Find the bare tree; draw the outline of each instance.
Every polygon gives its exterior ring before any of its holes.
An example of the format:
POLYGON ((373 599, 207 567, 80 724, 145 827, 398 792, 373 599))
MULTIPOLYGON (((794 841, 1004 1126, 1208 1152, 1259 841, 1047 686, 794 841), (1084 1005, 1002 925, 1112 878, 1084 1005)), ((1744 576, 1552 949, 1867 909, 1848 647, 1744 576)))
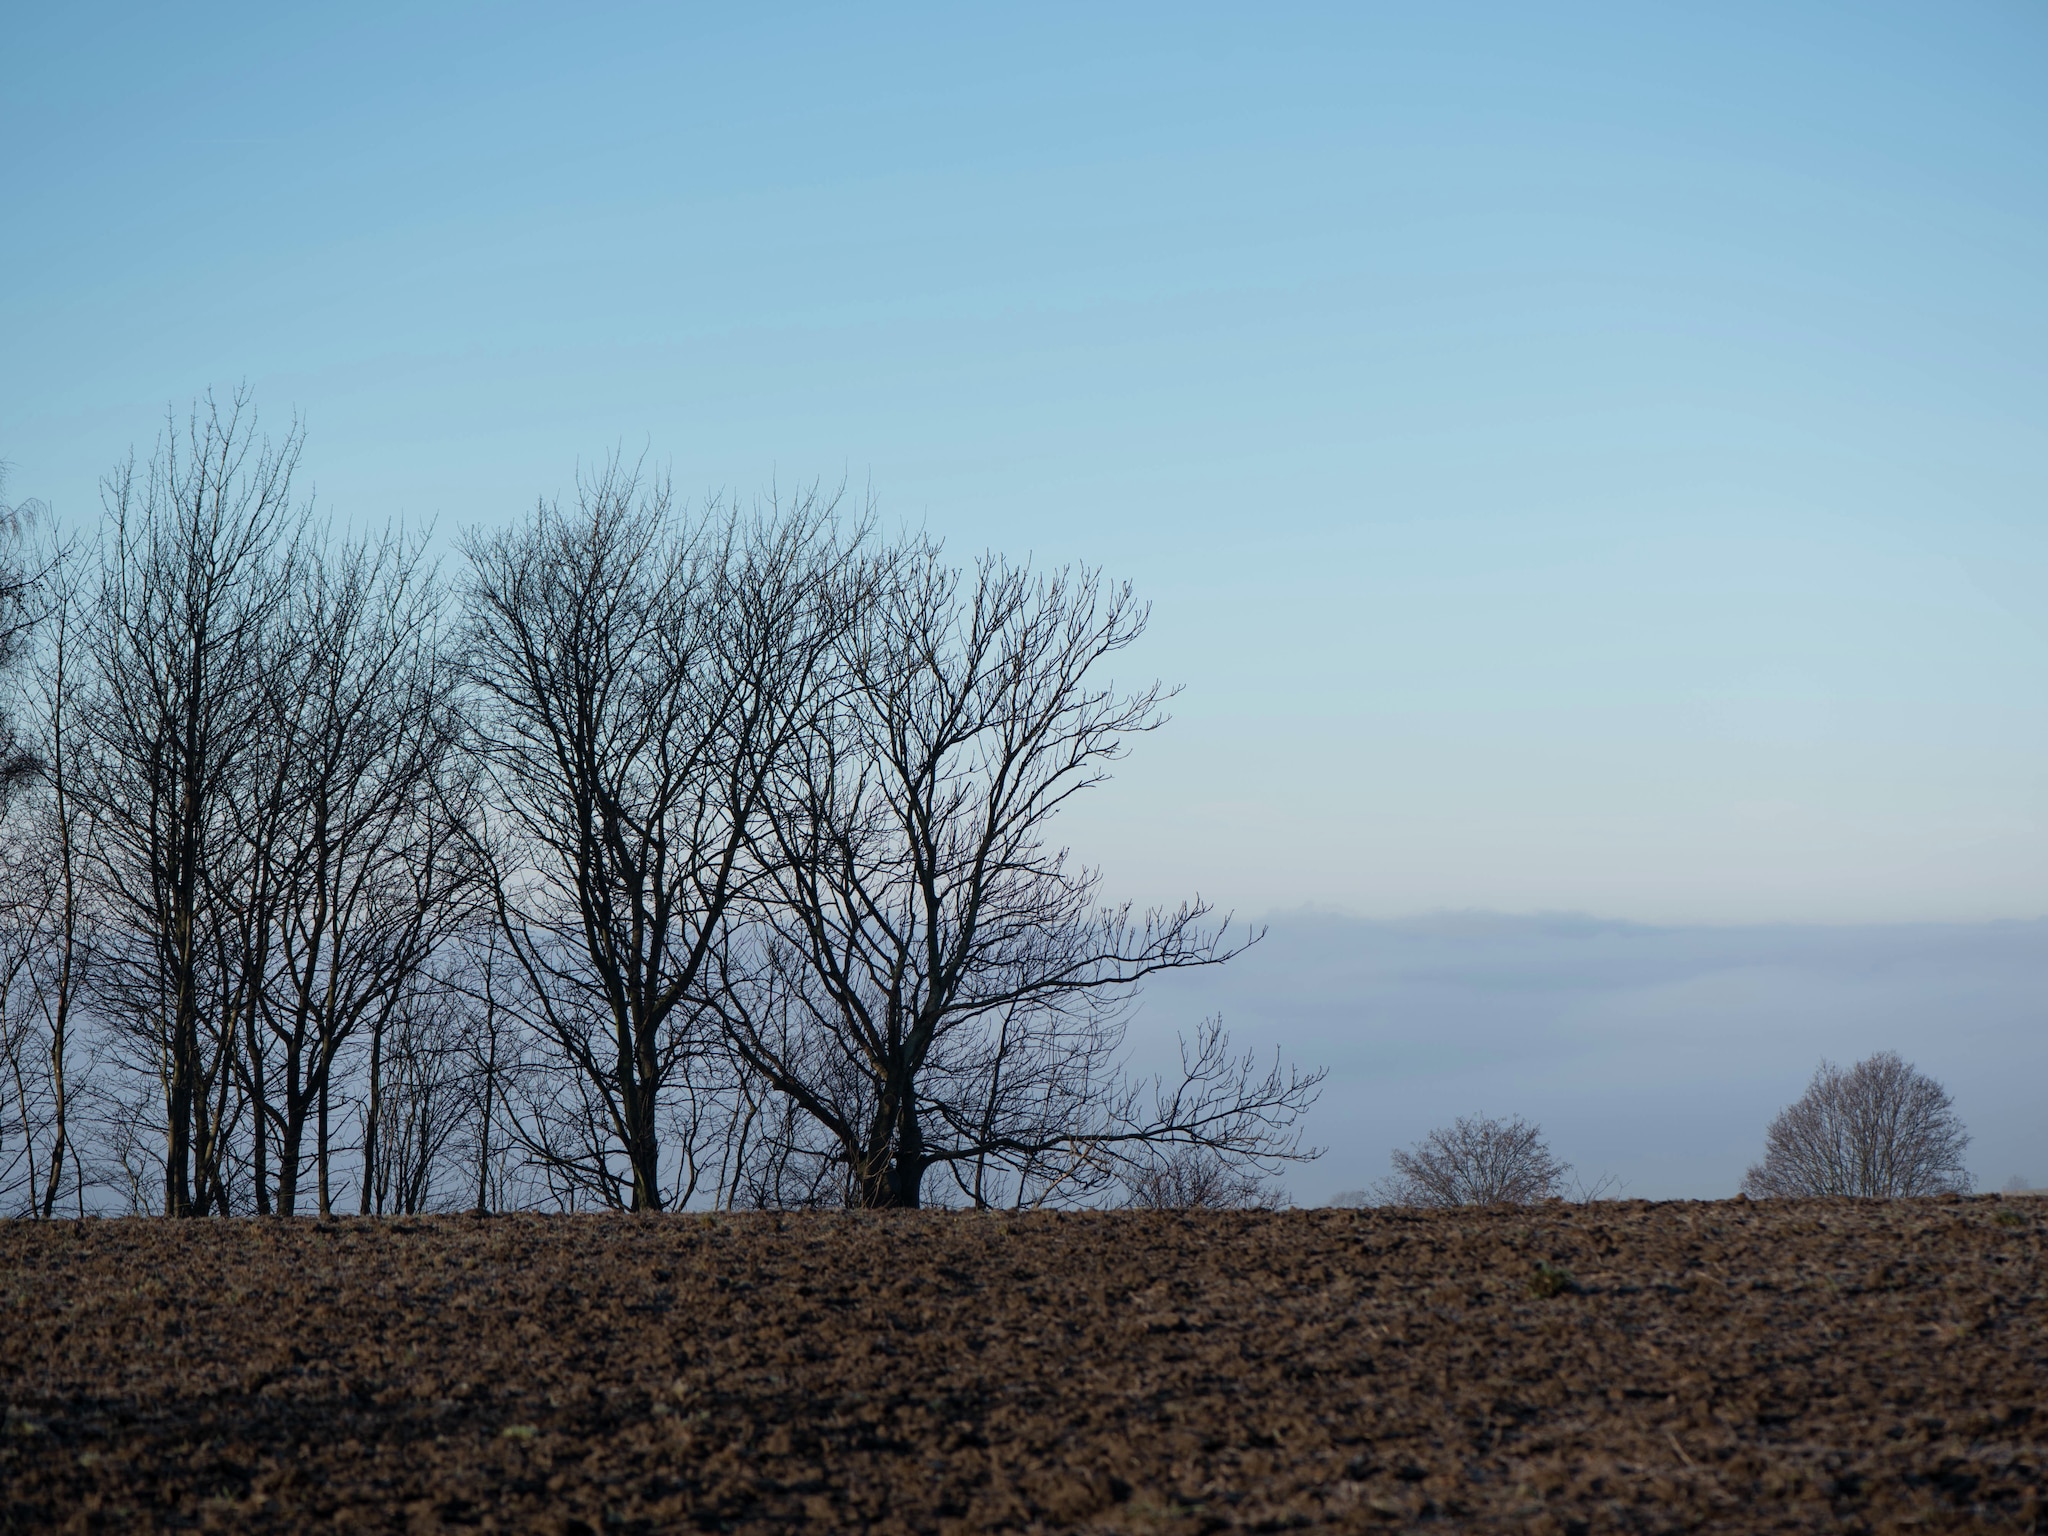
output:
POLYGON ((161 1084, 130 1077, 117 1078, 94 1105, 92 1152, 95 1182, 113 1194, 118 1212, 132 1216, 164 1215, 164 1197, 170 1185, 166 1172, 165 1152, 167 1143, 155 1118, 161 1114, 161 1084))
POLYGON ((669 487, 614 462, 582 485, 573 511, 545 502, 521 528, 466 544, 472 567, 465 657, 480 706, 478 741, 492 793, 491 849, 501 934, 525 985, 507 997, 559 1064, 552 1090, 528 1094, 513 1128, 558 1184, 609 1205, 655 1210, 686 1196, 696 1165, 698 1078, 719 1066, 706 995, 733 911, 757 873, 748 855, 776 762, 805 723, 831 638, 820 578, 839 555, 832 498, 810 495, 748 515, 717 505, 690 519, 676 512, 669 487))
MULTIPOLYGON (((92 922, 81 873, 89 852, 92 824, 81 816, 75 792, 77 747, 72 730, 72 675, 78 607, 73 553, 62 547, 53 550, 43 569, 42 639, 29 687, 29 713, 40 739, 32 750, 40 768, 27 803, 8 820, 0 837, 0 1031, 13 1088, 29 1194, 23 1208, 45 1219, 53 1217, 67 1175, 83 1205, 83 1163, 74 1144, 74 1108, 87 1081, 76 1042, 79 1005, 85 988, 92 922)), ((6 1132, 0 1129, 0 1171, 6 1167, 6 1132)))
POLYGON ((1945 1089, 1892 1052, 1880 1052, 1845 1071, 1823 1060, 1804 1096, 1781 1112, 1768 1127, 1765 1158, 1746 1172, 1742 1190, 1753 1197, 1838 1196, 1897 1198, 1969 1190, 1972 1180, 1962 1161, 1969 1139, 1945 1089))
POLYGON ((833 707, 789 754, 757 854, 771 882, 750 906, 749 944, 725 951, 727 1041, 746 1072, 788 1100, 782 1137, 755 1144, 806 1196, 835 1183, 848 1203, 876 1207, 921 1205, 927 1172, 939 1167, 974 1204, 1031 1203, 1100 1187, 1165 1143, 1199 1147, 1232 1164, 1270 1164, 1299 1155, 1293 1127, 1321 1077, 1256 1073, 1229 1053, 1220 1029, 1205 1032, 1147 1106, 1121 1073, 1122 1018, 1137 984, 1153 972, 1221 962, 1235 952, 1200 901, 1142 915, 1097 905, 1098 876, 1048 840, 1053 818, 1073 796, 1100 782, 1129 739, 1162 723, 1160 685, 1124 695, 1093 674, 1138 637, 1147 617, 1126 586, 1105 590, 1093 572, 1066 570, 1044 578, 990 556, 971 575, 948 565, 938 547, 920 542, 847 576, 839 687, 833 707))
POLYGON ((517 1143, 501 1130, 509 1090, 519 1071, 518 1044, 509 1011, 503 1005, 501 993, 509 966, 495 917, 474 924, 455 954, 446 985, 464 1007, 457 1035, 459 1102, 458 1126, 453 1141, 465 1172, 465 1187, 474 1193, 469 1209, 480 1215, 502 1207, 507 1197, 510 1158, 517 1143))
POLYGON ((1552 1157, 1538 1127, 1517 1117, 1507 1120, 1463 1116, 1450 1127, 1434 1130, 1411 1150, 1392 1152, 1393 1173, 1375 1191, 1386 1204, 1438 1208, 1503 1203, 1522 1204, 1560 1194, 1570 1166, 1552 1157))
POLYGON ((1130 1169, 1123 1178, 1129 1208, 1159 1210, 1238 1209, 1283 1209, 1290 1203, 1284 1193, 1267 1180, 1246 1171, 1203 1147, 1168 1147, 1130 1169))
POLYGON ((51 1071, 63 1058, 51 1052, 39 1003, 36 970, 45 948, 47 915, 53 903, 50 854, 44 837, 20 835, 15 826, 0 843, 0 1213, 40 1214, 41 1170, 63 1157, 61 1084, 51 1071))
POLYGON ((54 536, 42 563, 38 645, 23 713, 35 722, 37 775, 27 808, 9 821, 6 921, 22 944, 19 969, 11 972, 6 1006, 10 1067, 25 1113, 32 1081, 40 1091, 43 1150, 28 1157, 31 1181, 40 1176, 40 1191, 27 1208, 45 1221, 55 1216, 68 1178, 76 1214, 84 1216, 87 1186, 98 1181, 88 1169, 97 1043, 83 1031, 98 917, 87 875, 94 862, 95 825, 78 792, 81 745, 74 724, 83 606, 77 547, 54 536))
MULTIPOLYGON (((37 968, 44 951, 48 913, 53 905, 50 850, 42 825, 25 832, 16 816, 14 824, 0 826, 0 1072, 0 1205, 39 1214, 39 1163, 63 1162, 62 1052, 51 1055, 38 1005, 37 968)), ((34 502, 10 506, 5 499, 7 465, 0 461, 0 682, 8 686, 0 704, 14 706, 13 673, 23 656, 35 620, 36 579, 19 556, 25 530, 39 508, 34 502)), ((21 740, 15 707, 0 707, 0 813, 4 811, 42 767, 35 753, 21 740)))
POLYGON ((290 587, 293 544, 303 517, 290 503, 301 438, 296 426, 279 444, 260 439, 245 395, 222 404, 210 397, 180 426, 172 421, 140 476, 132 460, 105 484, 109 518, 88 633, 92 677, 79 711, 81 797, 96 824, 95 885, 109 912, 109 944, 97 973, 99 994, 162 1087, 164 1107, 164 1210, 177 1217, 227 1209, 229 1146, 241 1110, 232 1063, 253 977, 240 952, 233 917, 219 902, 244 860, 234 816, 261 739, 273 627, 290 587))
POLYGON ((270 1209, 264 1183, 267 1148, 276 1145, 275 1209, 288 1216, 297 1210, 309 1128, 319 1208, 326 1215, 334 1203, 332 1106, 338 1062, 360 1037, 369 1037, 362 1140, 366 1165, 358 1202, 370 1209, 383 1101, 383 1029, 407 1007, 433 960, 465 921, 479 893, 479 871, 468 829, 476 792, 458 750, 462 726, 455 700, 455 672, 439 643, 439 593, 416 544, 389 537, 305 549, 267 675, 260 771, 236 813, 246 857, 224 902, 239 923, 239 947, 260 980, 249 993, 239 1065, 261 1129, 253 1151, 259 1209, 270 1209))
POLYGON ((380 1037, 381 1067, 375 1083, 383 1099, 379 1113, 365 1116, 364 1206, 366 1211, 412 1214, 451 1205, 468 1192, 453 1182, 463 1170, 449 1154, 463 1128, 469 1108, 463 1028, 467 1020, 462 993, 441 977, 419 977, 406 989, 380 1037))

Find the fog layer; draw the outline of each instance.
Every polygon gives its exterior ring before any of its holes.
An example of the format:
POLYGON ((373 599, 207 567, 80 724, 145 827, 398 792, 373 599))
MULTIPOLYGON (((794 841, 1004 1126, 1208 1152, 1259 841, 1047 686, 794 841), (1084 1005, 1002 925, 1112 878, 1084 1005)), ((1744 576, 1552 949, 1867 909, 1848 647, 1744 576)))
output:
POLYGON ((1850 927, 1650 927, 1570 915, 1457 914, 1384 922, 1299 910, 1272 915, 1265 940, 1223 968, 1160 980, 1149 989, 1132 1040, 1144 1061, 1173 1029, 1220 1011, 1236 1038, 1331 1070, 1310 1134, 1328 1153, 1286 1181, 1298 1202, 1311 1205, 1384 1176, 1390 1150, 1463 1113, 1520 1114, 1541 1121, 1554 1147, 1589 1181, 1611 1175, 1630 1197, 1728 1197, 1761 1149, 1765 1124, 1799 1093, 1823 1056, 1843 1062, 1890 1048, 1946 1084, 1974 1138, 1968 1159, 1979 1188, 1998 1188, 2014 1175, 2048 1183, 2048 1027, 2048 922, 1850 927))

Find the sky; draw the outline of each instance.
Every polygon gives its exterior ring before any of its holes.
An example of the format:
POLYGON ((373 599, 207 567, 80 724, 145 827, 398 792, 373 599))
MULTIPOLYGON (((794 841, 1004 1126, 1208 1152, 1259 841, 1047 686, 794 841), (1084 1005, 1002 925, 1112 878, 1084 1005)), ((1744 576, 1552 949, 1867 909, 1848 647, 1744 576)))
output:
POLYGON ((1101 565, 1154 603, 1153 629, 1130 669, 1183 685, 1174 718, 1073 821, 1074 843, 1141 901, 1197 890, 1249 911, 1313 902, 1380 917, 1467 906, 1683 922, 1979 920, 2048 913, 2048 53, 2048 12, 2033 4, 1955 6, 790 8, 744 16, 710 8, 18 8, 0 56, 0 445, 18 494, 91 518, 100 474, 198 392, 246 381, 274 422, 301 415, 320 499, 342 519, 460 527, 509 519, 613 448, 645 455, 694 494, 837 482, 955 548, 1101 565))
MULTIPOLYGON (((1097 565, 1153 603, 1151 631, 1120 667, 1181 685, 1173 714, 1061 828, 1115 895, 1277 914, 1352 1018, 1381 1018, 1383 940, 1426 913, 1582 913, 1653 935, 1852 929, 1877 965, 1888 931, 2031 934, 2048 906, 2048 9, 2017 1, 1958 5, 1026 7, 14 7, 0 56, 0 442, 13 490, 89 524, 101 474, 201 391, 246 383, 274 425, 300 417, 320 503, 344 522, 459 529, 509 520, 611 451, 646 457, 694 497, 832 484, 955 550, 1097 565)), ((1592 997, 1662 1028, 1608 951, 1550 936, 1592 997)), ((1827 1023, 1803 1043, 1851 1052, 1870 997, 1828 981, 1827 1023)), ((1816 997, 1799 966, 1769 968, 1760 1018, 1816 997)), ((1990 1011, 2032 1037, 2031 980, 1990 1011)), ((1479 1016, 1439 990, 1431 1028, 1479 1016)), ((1692 938, 1642 941, 1683 971, 1692 938)), ((1730 1183, 1727 1148, 1691 1167, 1730 1183)), ((1484 974, 1492 939, 1457 950, 1484 974)))

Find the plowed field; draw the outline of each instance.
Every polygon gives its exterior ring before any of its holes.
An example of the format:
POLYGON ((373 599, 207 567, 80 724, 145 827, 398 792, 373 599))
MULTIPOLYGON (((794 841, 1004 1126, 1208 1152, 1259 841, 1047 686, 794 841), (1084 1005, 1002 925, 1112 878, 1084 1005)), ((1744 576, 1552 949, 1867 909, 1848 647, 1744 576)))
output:
POLYGON ((1441 1214, 1332 1210, 1275 1214, 805 1215, 79 1223, 0 1225, 0 1521, 6 1528, 303 1530, 1074 1529, 1169 1532, 1302 1526, 1540 1531, 2045 1529, 2048 1201, 1979 1199, 1885 1204, 1616 1204, 1441 1214))

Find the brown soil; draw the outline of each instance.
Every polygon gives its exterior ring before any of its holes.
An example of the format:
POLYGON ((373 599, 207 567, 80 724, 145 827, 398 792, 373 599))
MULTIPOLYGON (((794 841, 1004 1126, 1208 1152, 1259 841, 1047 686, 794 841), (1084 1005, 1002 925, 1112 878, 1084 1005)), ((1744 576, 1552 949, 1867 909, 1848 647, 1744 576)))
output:
POLYGON ((0 1526, 10 1529, 757 1530, 770 1528, 1211 1530, 1299 1525, 1530 1531, 2044 1529, 2048 1370, 2042 1203, 1983 1200, 1881 1204, 1625 1204, 1468 1212, 510 1218, 307 1222, 101 1222, 0 1225, 0 1526))

